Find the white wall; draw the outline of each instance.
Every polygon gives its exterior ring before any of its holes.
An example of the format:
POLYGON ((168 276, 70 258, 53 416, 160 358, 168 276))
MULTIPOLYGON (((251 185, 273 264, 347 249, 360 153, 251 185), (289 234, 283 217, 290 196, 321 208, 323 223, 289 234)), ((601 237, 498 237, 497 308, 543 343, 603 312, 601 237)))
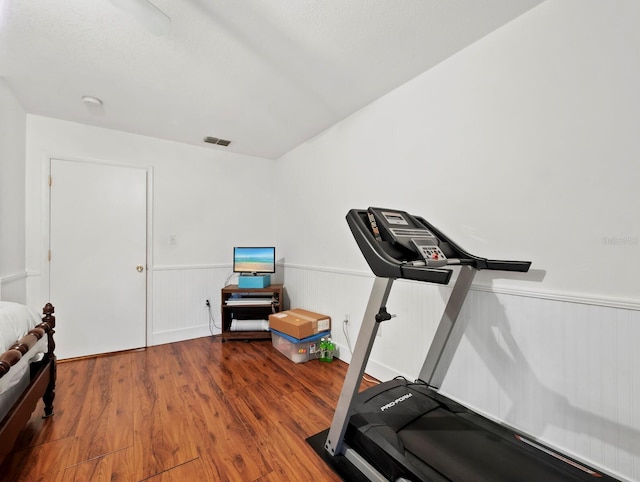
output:
POLYGON ((233 245, 272 245, 275 241, 272 197, 269 189, 274 179, 273 161, 252 157, 227 153, 217 148, 199 147, 36 116, 27 115, 27 262, 29 295, 36 306, 48 300, 48 288, 46 252, 48 237, 48 192, 47 181, 50 157, 101 162, 121 163, 152 168, 152 259, 148 261, 152 278, 152 327, 148 342, 152 344, 210 334, 208 315, 204 301, 209 297, 216 315, 220 289, 229 274, 233 245), (175 236, 176 244, 170 244, 170 236, 175 236), (177 311, 181 316, 173 317, 177 311))
MULTIPOLYGON (((333 316, 334 334, 345 360, 349 357, 342 319, 349 312, 347 331, 354 342, 371 285, 370 272, 343 219, 349 209, 376 206, 398 208, 425 217, 471 253, 490 258, 531 260, 533 264, 530 274, 509 276, 480 273, 459 323, 464 335, 442 389, 449 395, 623 478, 640 481, 640 375, 635 347, 639 340, 640 308, 640 189, 640 90, 640 4, 634 0, 598 1, 548 1, 280 158, 277 164, 278 178, 283 180, 277 193, 279 250, 286 256, 285 282, 293 304, 333 316)), ((387 305, 398 317, 384 325, 367 370, 384 379, 397 373, 416 378, 449 289, 398 281, 387 305)))
POLYGON ((26 113, 19 102, 5 84, 4 80, 0 77, 0 299, 25 303, 26 299, 25 282, 26 278, 25 267, 25 171, 26 113))
MULTIPOLYGON (((640 149, 640 100, 637 87, 640 83, 638 2, 549 2, 544 4, 284 156, 277 166, 286 182, 278 200, 301 199, 284 212, 278 230, 293 235, 282 236, 289 262, 358 269, 365 266, 354 245, 345 249, 343 238, 349 237, 343 218, 349 208, 373 205, 394 206, 426 217, 472 252, 488 257, 529 259, 544 278, 539 282, 523 281, 507 283, 512 287, 639 303, 640 230, 636 208, 640 203, 638 153, 640 149), (326 235, 318 239, 312 226, 320 224, 326 235), (308 243, 298 243, 302 222, 308 243), (323 205, 309 213, 309 205, 318 201, 323 205), (292 216, 301 222, 287 225, 292 216)), ((484 284, 505 284, 484 279, 484 284)))

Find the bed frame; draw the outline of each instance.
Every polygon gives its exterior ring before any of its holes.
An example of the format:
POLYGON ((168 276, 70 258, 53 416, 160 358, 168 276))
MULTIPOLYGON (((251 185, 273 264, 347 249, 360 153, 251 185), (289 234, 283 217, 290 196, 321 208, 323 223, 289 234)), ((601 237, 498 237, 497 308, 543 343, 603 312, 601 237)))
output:
POLYGON ((44 357, 41 361, 31 364, 31 380, 29 384, 2 421, 0 423, 0 464, 12 449, 19 434, 31 417, 40 398, 44 401, 44 419, 53 415, 53 401, 55 397, 56 368, 55 345, 53 337, 55 325, 54 307, 48 302, 43 309, 42 322, 32 329, 23 337, 11 346, 4 354, 0 355, 0 379, 4 376, 39 339, 46 335, 48 339, 48 350, 44 357))

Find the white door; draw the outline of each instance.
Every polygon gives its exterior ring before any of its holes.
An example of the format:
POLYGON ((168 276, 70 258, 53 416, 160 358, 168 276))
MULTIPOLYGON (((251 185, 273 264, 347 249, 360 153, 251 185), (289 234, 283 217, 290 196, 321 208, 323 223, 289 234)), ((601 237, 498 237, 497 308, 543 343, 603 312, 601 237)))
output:
POLYGON ((56 354, 62 359, 143 347, 146 339, 146 273, 147 173, 145 169, 86 162, 51 159, 50 213, 50 300, 55 306, 57 318, 56 337, 56 354))

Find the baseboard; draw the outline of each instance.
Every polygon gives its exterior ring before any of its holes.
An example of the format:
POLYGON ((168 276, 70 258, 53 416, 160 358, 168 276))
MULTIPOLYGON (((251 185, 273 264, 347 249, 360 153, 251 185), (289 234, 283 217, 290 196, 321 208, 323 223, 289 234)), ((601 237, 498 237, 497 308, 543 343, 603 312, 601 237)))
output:
POLYGON ((171 343, 215 335, 220 333, 218 330, 214 330, 213 335, 210 329, 209 325, 202 325, 200 326, 181 329, 164 331, 164 332, 153 333, 148 341, 148 346, 162 345, 163 344, 171 343))

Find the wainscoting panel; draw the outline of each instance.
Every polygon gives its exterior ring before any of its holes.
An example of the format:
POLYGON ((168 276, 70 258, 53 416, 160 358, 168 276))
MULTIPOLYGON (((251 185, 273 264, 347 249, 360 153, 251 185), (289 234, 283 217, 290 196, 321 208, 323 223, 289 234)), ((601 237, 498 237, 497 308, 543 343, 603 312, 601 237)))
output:
MULTIPOLYGON (((442 386, 442 392, 489 417, 521 430, 541 441, 624 480, 640 481, 640 351, 636 349, 640 341, 640 311, 608 306, 546 299, 535 293, 531 295, 494 292, 482 285, 470 291, 456 327, 460 342, 442 386)), ((400 374, 412 380, 417 377, 451 288, 396 280, 388 302, 388 311, 398 316, 382 324, 367 370, 370 375, 385 380, 400 374)), ((340 350, 340 358, 349 361, 350 355, 346 333, 353 347, 374 278, 369 275, 310 267, 286 266, 284 276, 291 305, 331 315, 333 325, 332 335, 340 350), (349 314, 350 321, 345 327, 344 314, 349 314)))
MULTIPOLYGON (((371 275, 365 275, 356 273, 338 272, 314 268, 305 268, 286 266, 284 271, 285 287, 289 300, 290 308, 301 308, 331 316, 332 322, 332 337, 339 350, 339 358, 349 362, 351 358, 351 351, 356 341, 374 279, 371 275), (345 324, 344 321, 348 316, 349 322, 345 324)), ((387 350, 384 336, 387 326, 382 326, 381 335, 374 346, 370 364, 367 369, 368 373, 379 378, 386 376, 395 376, 395 370, 387 366, 384 354, 387 350)))
POLYGON ((152 327, 148 341, 148 345, 155 345, 216 334, 220 333, 220 292, 230 274, 230 268, 226 266, 204 266, 200 267, 156 267, 153 274, 152 303, 152 327), (210 322, 209 311, 205 303, 206 299, 210 300, 213 321, 210 322))
POLYGON ((636 368, 640 360, 635 346, 640 338, 640 312, 631 310, 471 291, 460 319, 464 335, 443 387, 443 391, 474 409, 522 430, 578 458, 609 470, 620 477, 638 481, 640 475, 640 373, 636 368))

